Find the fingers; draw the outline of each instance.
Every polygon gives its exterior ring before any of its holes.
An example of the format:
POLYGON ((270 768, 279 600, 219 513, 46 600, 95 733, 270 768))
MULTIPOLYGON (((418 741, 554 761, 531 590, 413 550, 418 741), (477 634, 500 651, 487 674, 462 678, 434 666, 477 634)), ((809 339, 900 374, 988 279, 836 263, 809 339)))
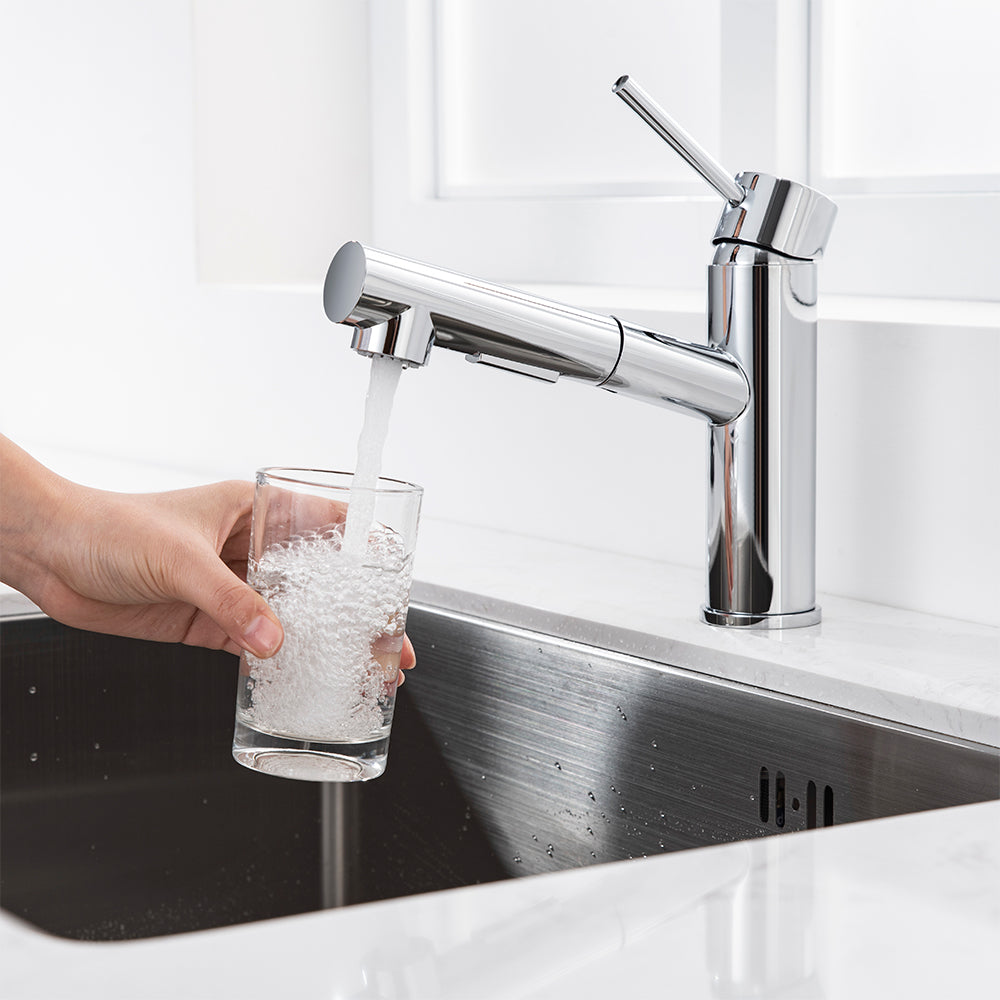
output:
POLYGON ((416 657, 414 648, 408 636, 404 634, 403 639, 403 643, 400 656, 400 666, 401 670, 407 670, 413 668, 416 663, 416 657))
POLYGON ((173 581, 177 597, 195 606, 214 621, 236 646, 262 658, 270 657, 280 648, 284 635, 281 625, 265 601, 249 586, 236 577, 210 549, 179 568, 180 576, 173 581))

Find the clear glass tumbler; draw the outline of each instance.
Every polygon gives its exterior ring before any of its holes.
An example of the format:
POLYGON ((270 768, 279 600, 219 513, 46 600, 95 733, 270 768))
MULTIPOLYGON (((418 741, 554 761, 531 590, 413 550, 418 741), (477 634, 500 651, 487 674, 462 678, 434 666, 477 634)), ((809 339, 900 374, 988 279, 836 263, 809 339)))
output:
POLYGON ((422 489, 412 484, 380 477, 374 489, 355 485, 352 474, 319 470, 270 468, 257 471, 247 580, 268 602, 282 624, 286 638, 277 654, 266 660, 242 654, 237 699, 233 755, 244 766, 273 775, 319 781, 369 780, 383 773, 386 763, 409 595, 422 489))

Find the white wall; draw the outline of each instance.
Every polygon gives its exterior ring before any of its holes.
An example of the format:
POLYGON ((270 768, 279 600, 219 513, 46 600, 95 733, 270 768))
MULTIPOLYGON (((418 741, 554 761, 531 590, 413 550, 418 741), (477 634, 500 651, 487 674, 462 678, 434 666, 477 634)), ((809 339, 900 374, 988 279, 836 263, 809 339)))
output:
MULTIPOLYGON (((351 467, 368 369, 322 315, 318 290, 329 255, 345 238, 367 238, 370 159, 365 141, 352 142, 348 158, 323 142, 334 197, 310 210, 296 186, 311 129, 321 126, 307 111, 312 77, 298 76, 283 103, 195 72, 194 41, 223 57, 226 19, 275 6, 198 0, 194 9, 182 0, 120 0, 3 2, 0 47, 3 223, 0 254, 0 429, 17 440, 193 470, 196 477, 249 476, 257 466, 279 462, 351 467), (269 250, 274 282, 313 284, 296 288, 210 284, 206 279, 254 280, 259 255, 218 251, 245 212, 239 238, 252 248, 259 218, 288 218, 281 246, 269 250), (246 181, 261 156, 273 181, 257 197, 246 181), (239 127, 227 133, 218 122, 229 101, 239 127), (246 124, 257 122, 261 133, 247 142, 246 124)), ((979 621, 998 621, 997 542, 991 526, 999 492, 991 420, 1000 389, 1000 332, 995 305, 930 304, 890 308, 830 302, 820 333, 818 584, 821 590, 979 621)), ((403 374, 387 451, 386 471, 425 484, 427 514, 696 566, 703 560, 705 429, 695 421, 574 385, 547 386, 471 366, 443 351, 426 369, 403 374)), ((357 136, 366 117, 368 59, 360 1, 320 4, 337 39, 330 49, 331 77, 314 85, 331 134, 357 136)), ((668 321, 670 333, 694 339, 704 336, 696 305, 655 300, 630 314, 640 320, 668 321)), ((567 289, 580 304, 601 306, 601 291, 567 289)), ((234 70, 256 78, 244 44, 234 70)))

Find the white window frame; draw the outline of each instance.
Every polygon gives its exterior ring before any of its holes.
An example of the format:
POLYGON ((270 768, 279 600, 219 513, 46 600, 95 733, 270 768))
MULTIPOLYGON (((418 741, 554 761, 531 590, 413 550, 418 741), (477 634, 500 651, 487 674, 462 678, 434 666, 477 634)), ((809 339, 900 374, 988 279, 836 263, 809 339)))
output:
MULTIPOLYGON (((573 189, 556 198, 550 193, 443 190, 438 179, 438 115, 436 105, 436 61, 440 54, 435 0, 377 0, 370 6, 373 191, 373 242, 385 249, 512 284, 566 284, 694 290, 702 287, 721 201, 706 187, 697 195, 665 185, 661 193, 573 189)), ((828 191, 840 210, 820 279, 823 293, 914 298, 996 300, 998 293, 990 254, 993 232, 1000 224, 1000 192, 983 190, 919 191, 859 179, 837 183, 828 191)), ((821 0, 722 0, 721 162, 730 170, 757 169, 805 181, 823 190, 822 151, 808 126, 819 105, 821 0)), ((629 67, 609 67, 608 101, 614 76, 629 67)))

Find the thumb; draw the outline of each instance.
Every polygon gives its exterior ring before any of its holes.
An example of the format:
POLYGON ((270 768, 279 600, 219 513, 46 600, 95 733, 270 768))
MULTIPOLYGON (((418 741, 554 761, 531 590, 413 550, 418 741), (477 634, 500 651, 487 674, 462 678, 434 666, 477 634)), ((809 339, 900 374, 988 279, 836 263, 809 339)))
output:
POLYGON ((264 599, 251 587, 238 578, 212 550, 208 558, 190 567, 186 579, 179 581, 179 596, 206 614, 241 648, 260 658, 270 657, 280 649, 284 636, 282 626, 264 599))

